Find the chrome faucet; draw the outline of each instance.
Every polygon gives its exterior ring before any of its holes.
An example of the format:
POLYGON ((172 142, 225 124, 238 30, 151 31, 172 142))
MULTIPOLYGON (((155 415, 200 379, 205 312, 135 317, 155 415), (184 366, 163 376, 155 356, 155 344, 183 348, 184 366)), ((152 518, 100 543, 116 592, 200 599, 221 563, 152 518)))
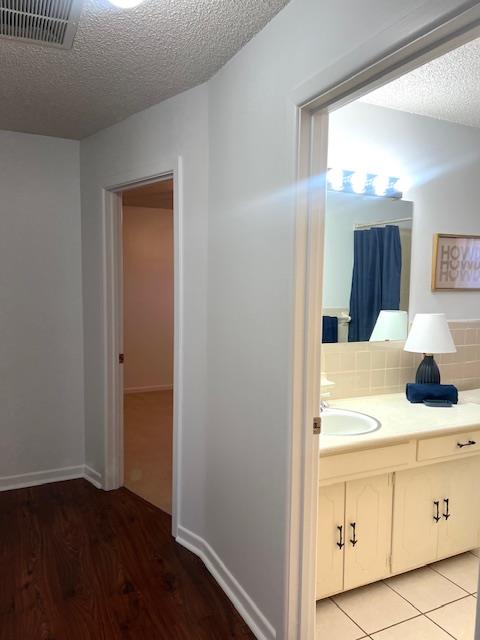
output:
POLYGON ((320 411, 324 411, 324 410, 329 408, 330 406, 328 402, 324 400, 321 400, 320 403, 320 411))

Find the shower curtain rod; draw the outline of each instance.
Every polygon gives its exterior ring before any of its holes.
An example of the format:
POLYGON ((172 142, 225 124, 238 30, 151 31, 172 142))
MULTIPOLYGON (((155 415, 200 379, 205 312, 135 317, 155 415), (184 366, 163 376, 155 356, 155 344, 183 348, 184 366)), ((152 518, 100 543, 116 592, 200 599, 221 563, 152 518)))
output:
POLYGON ((383 226, 392 224, 396 223, 409 222, 413 221, 413 218, 409 217, 410 218, 402 218, 384 221, 374 222, 376 223, 355 224, 354 227, 355 230, 383 226))

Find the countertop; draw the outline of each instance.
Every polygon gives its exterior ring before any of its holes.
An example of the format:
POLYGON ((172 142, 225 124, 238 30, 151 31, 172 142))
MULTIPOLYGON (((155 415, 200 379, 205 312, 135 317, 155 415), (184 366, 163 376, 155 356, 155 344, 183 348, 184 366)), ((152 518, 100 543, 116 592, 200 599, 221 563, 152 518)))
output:
POLYGON ((449 408, 434 408, 419 404, 412 404, 406 398, 404 393, 359 397, 333 400, 329 403, 331 408, 338 408, 356 411, 372 416, 381 422, 381 428, 375 432, 354 436, 320 435, 320 455, 331 455, 349 450, 364 449, 400 441, 404 441, 426 436, 441 435, 480 427, 480 389, 459 392, 459 403, 449 408))

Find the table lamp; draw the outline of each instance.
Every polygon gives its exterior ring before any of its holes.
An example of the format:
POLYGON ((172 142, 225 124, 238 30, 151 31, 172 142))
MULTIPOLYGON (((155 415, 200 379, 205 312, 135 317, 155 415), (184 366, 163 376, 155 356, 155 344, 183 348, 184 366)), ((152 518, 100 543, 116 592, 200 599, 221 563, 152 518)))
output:
POLYGON ((396 310, 382 310, 380 312, 370 338, 370 342, 376 342, 398 340, 404 340, 407 338, 408 328, 408 315, 406 311, 396 310))
POLYGON ((417 353, 423 353, 424 357, 417 370, 415 383, 422 384, 428 383, 439 384, 441 379, 439 369, 434 359, 434 354, 452 353, 457 351, 444 313, 431 314, 416 314, 411 327, 404 349, 405 351, 417 353))

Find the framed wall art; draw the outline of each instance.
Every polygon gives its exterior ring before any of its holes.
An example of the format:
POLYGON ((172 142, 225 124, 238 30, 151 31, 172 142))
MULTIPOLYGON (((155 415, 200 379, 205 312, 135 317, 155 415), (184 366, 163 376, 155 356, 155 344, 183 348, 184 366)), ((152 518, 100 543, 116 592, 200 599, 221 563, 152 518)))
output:
POLYGON ((480 290, 480 236, 456 234, 435 234, 434 239, 432 275, 432 291, 480 290))

